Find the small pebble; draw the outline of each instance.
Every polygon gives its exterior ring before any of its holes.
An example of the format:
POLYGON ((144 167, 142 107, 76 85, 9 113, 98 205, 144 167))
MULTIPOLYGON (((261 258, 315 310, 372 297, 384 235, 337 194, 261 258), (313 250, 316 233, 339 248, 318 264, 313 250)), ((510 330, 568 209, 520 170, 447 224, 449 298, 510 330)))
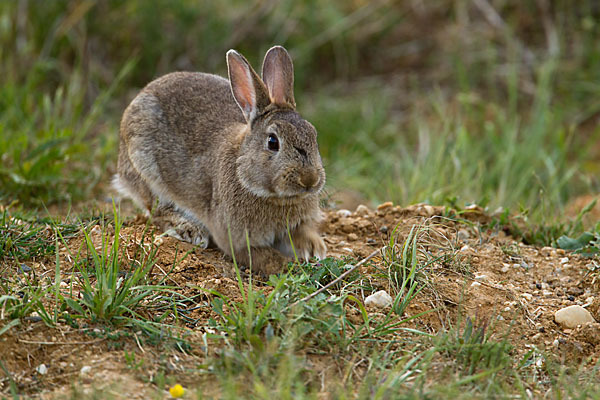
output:
POLYGON ((569 262, 569 258, 568 257, 564 257, 560 259, 560 263, 563 264, 565 264, 569 262))
POLYGON ((501 272, 506 273, 510 270, 510 266, 509 265, 505 265, 507 266, 504 266, 501 268, 501 272))
POLYGON ((467 245, 463 246, 460 250, 461 253, 469 252, 471 249, 471 247, 467 245))
POLYGON ((488 276, 484 274, 479 274, 481 275, 475 275, 475 280, 479 280, 483 281, 487 280, 488 276))
POLYGON ((433 216, 435 213, 435 208, 430 205, 424 205, 423 208, 427 216, 433 216))
POLYGON ((48 369, 46 365, 44 364, 40 364, 36 369, 37 372, 41 375, 45 375, 47 373, 48 369))
POLYGON ((370 211, 367 206, 360 204, 356 209, 356 214, 360 216, 364 216, 368 215, 370 211))
POLYGON ((83 375, 84 375, 90 372, 92 368, 91 366, 83 366, 80 370, 80 374, 83 375))
POLYGON ((568 307, 563 308, 555 312, 554 316, 554 320, 564 328, 576 328, 578 325, 582 325, 589 322, 596 322, 592 316, 589 311, 582 307, 578 305, 573 305, 568 307))
POLYGON ((555 249, 551 247, 545 246, 540 251, 541 254, 545 256, 548 256, 554 253, 555 251, 555 249))
POLYGON ((393 203, 391 202, 386 202, 377 206, 377 211, 383 211, 389 208, 393 207, 393 203))
POLYGON ((350 216, 352 214, 351 211, 350 211, 346 209, 341 209, 336 212, 336 213, 339 217, 344 218, 350 216))
POLYGON ((19 272, 22 273, 27 273, 31 271, 33 269, 27 265, 23 263, 21 263, 19 267, 19 272))
POLYGON ((458 239, 462 241, 465 241, 469 239, 470 237, 470 236, 469 232, 465 229, 460 229, 457 234, 458 239))
MULTIPOLYGON (((540 357, 541 358, 538 358, 535 364, 537 365, 535 366, 539 368, 543 367, 544 362, 544 358, 540 357)), ((528 393, 528 398, 533 398, 533 395, 529 389, 527 389, 528 393)))
POLYGON ((348 234, 348 240, 352 241, 356 241, 358 239, 358 235, 354 233, 352 233, 348 234))
POLYGON ((387 233, 388 231, 388 227, 385 225, 384 225, 380 227, 379 231, 382 233, 387 233))
POLYGON ((521 296, 525 298, 528 302, 531 302, 532 298, 533 300, 533 295, 529 293, 522 293, 521 296))
POLYGON ((377 243, 375 239, 369 238, 367 240, 367 244, 368 244, 372 245, 377 243))
POLYGON ((392 298, 385 290, 381 290, 369 296, 365 300, 365 306, 374 306, 380 308, 384 308, 390 306, 393 302, 392 298))
POLYGON ((472 287, 477 287, 481 286, 481 283, 480 282, 476 282, 476 281, 472 283, 471 286, 472 287))
POLYGON ((350 253, 353 253, 353 249, 348 247, 344 247, 343 250, 350 253))

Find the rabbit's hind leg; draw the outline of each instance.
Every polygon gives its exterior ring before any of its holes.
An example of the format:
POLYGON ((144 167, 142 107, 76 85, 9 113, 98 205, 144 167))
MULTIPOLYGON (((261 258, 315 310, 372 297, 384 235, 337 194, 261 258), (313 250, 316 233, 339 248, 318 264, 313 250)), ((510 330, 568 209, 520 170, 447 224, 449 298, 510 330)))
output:
POLYGON ((194 245, 198 245, 202 248, 207 248, 211 243, 210 232, 199 220, 184 210, 180 209, 172 203, 159 203, 153 215, 153 222, 161 228, 166 235, 170 236, 183 241, 188 242, 194 245))

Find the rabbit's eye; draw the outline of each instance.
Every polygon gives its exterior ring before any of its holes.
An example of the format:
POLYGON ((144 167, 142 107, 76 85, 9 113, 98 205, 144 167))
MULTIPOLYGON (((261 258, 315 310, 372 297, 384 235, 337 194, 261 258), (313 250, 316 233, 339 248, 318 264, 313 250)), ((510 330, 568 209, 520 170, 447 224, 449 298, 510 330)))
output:
POLYGON ((272 134, 270 134, 267 141, 267 145, 268 149, 275 152, 279 150, 279 141, 276 135, 272 134))

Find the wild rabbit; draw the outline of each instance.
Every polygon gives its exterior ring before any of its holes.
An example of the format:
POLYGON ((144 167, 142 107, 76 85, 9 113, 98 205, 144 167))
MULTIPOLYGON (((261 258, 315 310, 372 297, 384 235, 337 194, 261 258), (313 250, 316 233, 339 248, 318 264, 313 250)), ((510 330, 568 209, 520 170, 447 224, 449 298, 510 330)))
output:
POLYGON ((323 217, 319 207, 319 194, 325 183, 325 174, 318 148, 316 129, 297 113, 293 91, 293 64, 288 52, 282 46, 275 46, 267 52, 264 59, 261 79, 242 55, 233 50, 226 52, 229 80, 207 73, 174 72, 154 80, 143 89, 125 110, 120 127, 120 147, 117 173, 113 180, 114 188, 149 212, 154 208, 153 221, 167 233, 179 239, 206 247, 214 242, 226 255, 235 256, 237 262, 265 275, 280 272, 295 251, 300 258, 325 257, 326 247, 316 228, 323 217))

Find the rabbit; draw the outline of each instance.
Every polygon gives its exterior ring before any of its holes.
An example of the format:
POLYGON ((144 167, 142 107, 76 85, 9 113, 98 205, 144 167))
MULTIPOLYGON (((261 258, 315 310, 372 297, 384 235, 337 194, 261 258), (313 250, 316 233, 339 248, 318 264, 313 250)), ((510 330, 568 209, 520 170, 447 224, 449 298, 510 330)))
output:
POLYGON ((233 49, 226 53, 229 80, 213 74, 194 72, 176 72, 165 75, 149 83, 127 107, 121 119, 118 166, 112 185, 122 196, 129 197, 149 214, 153 209, 153 222, 168 235, 204 247, 216 245, 222 252, 256 272, 267 276, 279 272, 295 255, 304 259, 325 257, 327 248, 317 228, 323 217, 319 205, 319 194, 325 185, 326 177, 318 147, 316 128, 297 113, 293 90, 294 77, 291 57, 283 47, 275 46, 268 50, 264 58, 261 79, 243 56, 233 49))

